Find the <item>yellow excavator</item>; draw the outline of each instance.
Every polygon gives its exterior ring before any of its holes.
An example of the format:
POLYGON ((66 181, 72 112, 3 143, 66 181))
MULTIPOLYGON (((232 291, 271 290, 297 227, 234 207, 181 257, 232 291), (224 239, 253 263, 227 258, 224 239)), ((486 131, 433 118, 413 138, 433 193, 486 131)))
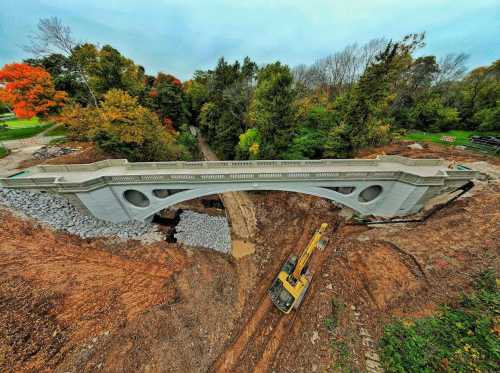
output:
POLYGON ((328 223, 322 223, 299 258, 295 255, 290 256, 282 267, 280 272, 269 290, 269 294, 274 304, 278 309, 287 314, 290 313, 293 308, 297 309, 302 301, 313 277, 308 270, 307 264, 313 252, 319 247, 321 251, 326 245, 326 240, 321 240, 322 236, 328 227, 328 223))

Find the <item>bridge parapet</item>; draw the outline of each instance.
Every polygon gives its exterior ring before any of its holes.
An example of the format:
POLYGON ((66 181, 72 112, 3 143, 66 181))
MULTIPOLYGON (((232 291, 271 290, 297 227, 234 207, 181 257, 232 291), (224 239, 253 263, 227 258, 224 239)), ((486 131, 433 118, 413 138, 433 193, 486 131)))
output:
POLYGON ((445 161, 437 159, 411 159, 398 156, 384 156, 376 159, 264 161, 171 162, 129 163, 125 160, 106 160, 90 164, 78 165, 42 165, 33 167, 9 178, 0 179, 2 186, 10 188, 51 191, 71 195, 71 200, 79 199, 92 214, 105 220, 120 221, 132 219, 146 220, 160 209, 185 200, 211 194, 242 190, 285 190, 311 194, 330 199, 354 209, 364 216, 370 214, 387 217, 408 214, 419 210, 427 199, 464 184, 478 175, 475 171, 449 169, 445 161), (162 190, 165 197, 157 198, 157 190, 162 190), (144 203, 134 204, 138 199, 143 199, 144 203), (126 198, 134 194, 132 202, 126 198), (366 195, 371 195, 368 201, 366 195))

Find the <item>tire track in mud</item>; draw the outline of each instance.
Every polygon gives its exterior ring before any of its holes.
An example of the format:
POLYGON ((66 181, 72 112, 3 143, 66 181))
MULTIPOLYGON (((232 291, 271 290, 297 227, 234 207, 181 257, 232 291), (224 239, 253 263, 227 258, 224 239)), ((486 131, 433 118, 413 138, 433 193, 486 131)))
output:
MULTIPOLYGON (((274 361, 274 358, 279 351, 286 337, 289 340, 292 334, 297 338, 301 331, 302 318, 307 317, 301 309, 307 309, 308 304, 310 303, 311 297, 306 295, 303 302, 298 310, 293 311, 293 315, 283 315, 275 329, 265 348, 261 358, 255 366, 254 372, 263 372, 268 371, 274 361)), ((333 234, 337 231, 337 223, 332 228, 331 226, 325 235, 329 240, 327 246, 322 250, 316 250, 311 259, 309 267, 313 275, 312 282, 308 291, 310 296, 316 289, 319 279, 319 275, 322 271, 325 264, 333 252, 334 238, 333 234)))
POLYGON ((255 337, 266 329, 265 324, 268 328, 277 322, 279 315, 277 310, 273 310, 273 305, 267 293, 267 290, 279 269, 292 252, 300 250, 300 244, 307 238, 311 217, 306 217, 304 224, 304 230, 299 240, 297 245, 292 246, 287 250, 282 253, 280 259, 260 282, 256 289, 257 299, 259 299, 258 305, 249 318, 244 324, 233 343, 221 355, 213 365, 211 370, 217 372, 232 372, 236 371, 236 365, 240 366, 244 355, 248 355, 251 345, 255 345, 255 337), (270 320, 271 315, 275 318, 270 320))
MULTIPOLYGON (((276 354, 280 349, 284 340, 293 329, 295 321, 299 318, 301 310, 308 302, 307 295, 298 311, 293 310, 291 314, 285 315, 275 309, 267 293, 268 288, 284 262, 292 253, 298 254, 304 249, 319 223, 311 215, 304 220, 304 229, 300 238, 294 246, 282 254, 282 259, 273 271, 261 281, 258 293, 260 297, 259 305, 244 325, 233 343, 219 358, 212 367, 212 371, 219 372, 246 372, 253 371, 260 372, 268 370, 276 354)), ((316 251, 312 258, 310 267, 313 273, 313 282, 309 291, 314 291, 314 275, 320 272, 323 265, 331 253, 329 243, 325 249, 316 251)), ((336 227, 329 228, 327 235, 331 240, 331 235, 336 227)))

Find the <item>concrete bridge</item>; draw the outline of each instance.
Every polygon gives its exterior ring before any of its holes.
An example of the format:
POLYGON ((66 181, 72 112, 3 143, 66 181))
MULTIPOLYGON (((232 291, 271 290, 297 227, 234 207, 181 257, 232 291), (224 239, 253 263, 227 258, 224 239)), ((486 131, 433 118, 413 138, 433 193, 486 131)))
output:
POLYGON ((372 215, 384 217, 402 216, 418 212, 428 200, 440 194, 454 190, 477 176, 475 171, 450 169, 445 161, 433 159, 412 159, 396 156, 383 156, 376 159, 281 161, 241 161, 129 163, 125 160, 108 160, 82 165, 39 165, 7 178, 0 179, 3 187, 61 193, 65 195, 74 205, 101 219, 116 222, 131 220, 150 220, 158 211, 180 202, 208 195, 235 191, 272 190, 289 191, 319 196, 349 207, 363 215, 372 215))

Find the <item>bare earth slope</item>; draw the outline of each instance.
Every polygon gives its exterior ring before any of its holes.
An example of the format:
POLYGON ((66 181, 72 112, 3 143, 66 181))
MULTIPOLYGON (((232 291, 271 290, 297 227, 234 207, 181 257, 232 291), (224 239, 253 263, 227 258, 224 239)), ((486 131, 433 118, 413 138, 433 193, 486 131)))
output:
MULTIPOLYGON (((456 302, 462 291, 468 291, 474 275, 488 268, 500 269, 500 186, 498 180, 477 185, 467 198, 460 199, 422 223, 387 225, 379 228, 354 225, 339 218, 339 208, 322 199, 298 194, 277 192, 245 194, 252 203, 256 224, 254 236, 255 254, 236 259, 213 252, 164 242, 146 246, 136 242, 125 243, 97 240, 82 240, 66 234, 53 232, 29 220, 24 220, 5 210, 0 210, 0 371, 113 372, 186 372, 231 371, 321 372, 342 364, 365 371, 370 361, 365 355, 375 352, 377 347, 366 343, 369 334, 375 343, 384 325, 394 316, 408 318, 432 314, 439 304, 456 302), (301 250, 316 227, 324 221, 331 225, 327 249, 315 253, 310 267, 314 274, 312 285, 299 311, 285 317, 272 307, 266 295, 267 289, 287 255, 301 250), (334 320, 337 326, 334 333, 328 326, 334 320)), ((419 151, 418 156, 446 155, 446 149, 440 147, 419 151)), ((406 146, 391 146, 377 151, 407 152, 406 146)), ((468 154, 463 156, 469 162, 486 159, 468 154)))

